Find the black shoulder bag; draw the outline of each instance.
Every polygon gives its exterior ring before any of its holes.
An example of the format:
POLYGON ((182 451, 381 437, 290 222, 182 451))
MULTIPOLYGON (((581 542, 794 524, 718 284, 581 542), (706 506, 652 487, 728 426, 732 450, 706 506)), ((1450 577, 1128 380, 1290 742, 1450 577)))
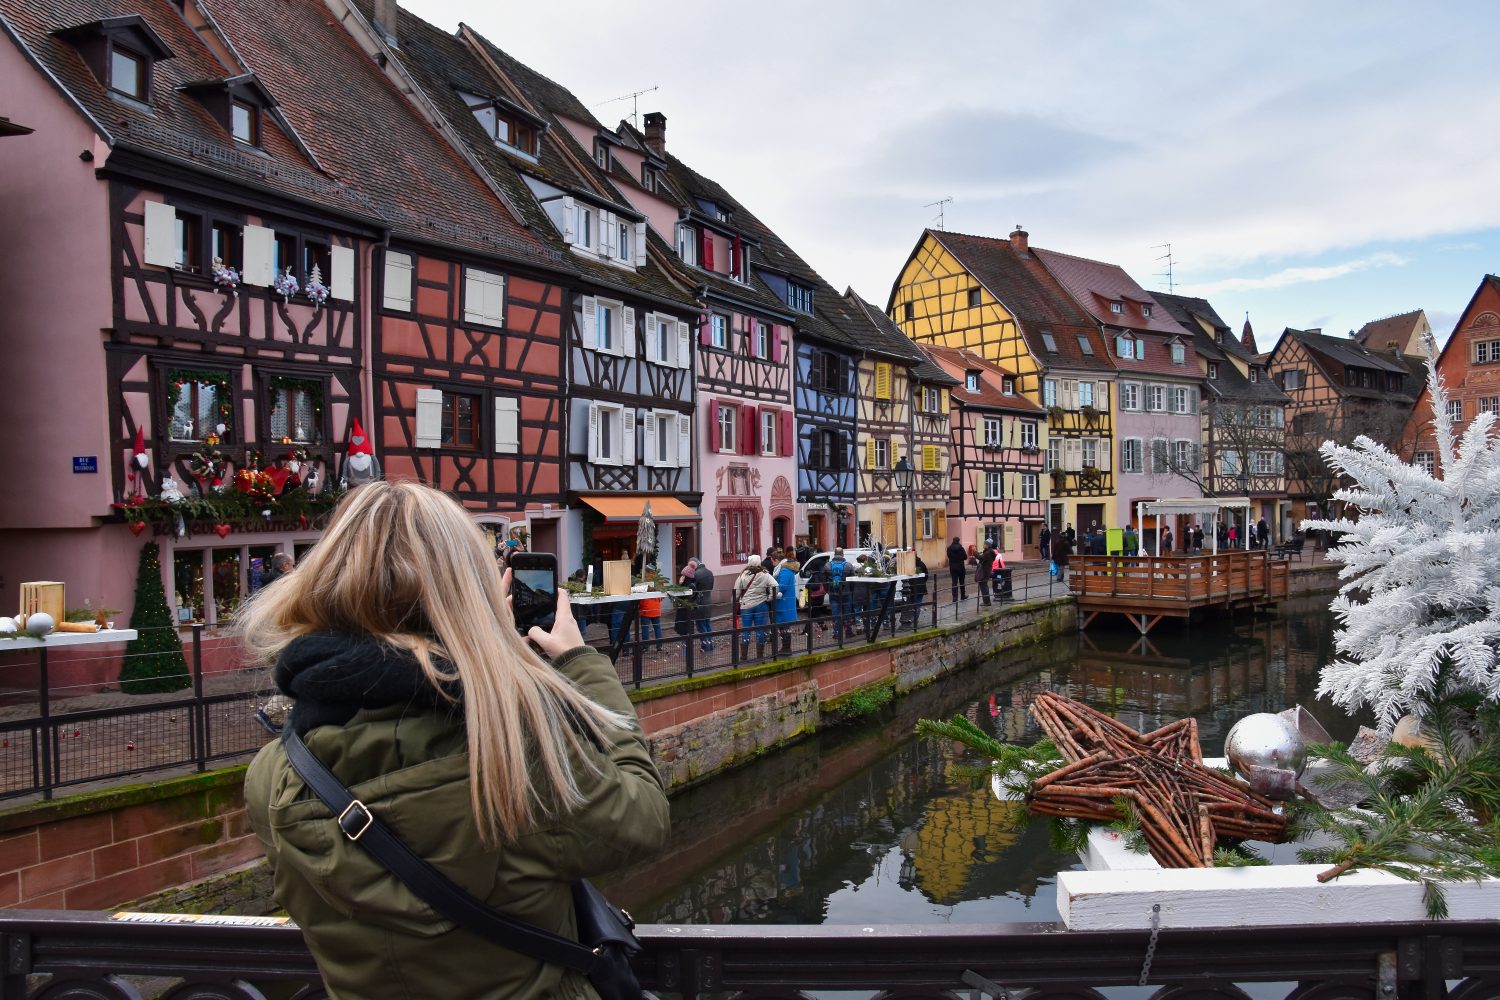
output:
POLYGON ((426 903, 449 920, 508 949, 584 974, 603 1000, 640 1000, 643 994, 629 961, 642 947, 632 931, 634 922, 627 913, 611 904, 587 879, 573 883, 572 892, 580 941, 574 941, 498 911, 467 892, 422 858, 384 824, 311 752, 289 725, 281 733, 288 758, 297 774, 332 813, 343 835, 361 846, 426 903))

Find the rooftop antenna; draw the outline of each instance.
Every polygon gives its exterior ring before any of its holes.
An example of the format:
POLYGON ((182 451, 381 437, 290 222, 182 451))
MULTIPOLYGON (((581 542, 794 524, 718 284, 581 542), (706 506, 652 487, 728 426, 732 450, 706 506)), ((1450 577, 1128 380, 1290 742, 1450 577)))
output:
POLYGON ((937 228, 941 231, 945 229, 945 205, 954 201, 953 197, 948 196, 940 199, 932 203, 927 203, 922 207, 938 207, 938 213, 936 219, 937 228))
POLYGON ((638 98, 645 94, 653 92, 659 89, 659 85, 654 85, 648 88, 610 99, 595 105, 595 108, 603 107, 610 104, 628 100, 632 102, 631 122, 633 127, 639 127, 639 119, 638 98))
POLYGON ((1164 277, 1167 283, 1169 295, 1175 291, 1174 270, 1174 262, 1171 242, 1152 246, 1151 249, 1165 249, 1165 254, 1155 259, 1159 261, 1166 261, 1166 271, 1156 273, 1156 277, 1164 277))

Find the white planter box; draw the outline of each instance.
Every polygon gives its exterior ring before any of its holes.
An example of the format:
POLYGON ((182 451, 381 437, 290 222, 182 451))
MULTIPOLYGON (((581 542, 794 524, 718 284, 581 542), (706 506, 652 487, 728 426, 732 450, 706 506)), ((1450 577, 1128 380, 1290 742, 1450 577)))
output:
POLYGON ((54 632, 41 639, 34 638, 0 639, 0 651, 11 650, 36 650, 44 647, 49 648, 126 642, 138 638, 138 632, 133 629, 100 630, 95 633, 78 633, 54 632))

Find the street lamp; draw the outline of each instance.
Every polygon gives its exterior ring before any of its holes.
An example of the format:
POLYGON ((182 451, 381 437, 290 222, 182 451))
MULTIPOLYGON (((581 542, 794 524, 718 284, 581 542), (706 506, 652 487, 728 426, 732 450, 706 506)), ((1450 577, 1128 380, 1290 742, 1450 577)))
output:
POLYGON ((902 498, 901 548, 906 549, 907 507, 911 497, 914 470, 906 457, 902 456, 897 462, 894 468, 895 479, 902 498))
POLYGON ((1242 463, 1238 476, 1238 480, 1241 494, 1247 499, 1247 506, 1244 510, 1243 526, 1240 533, 1243 546, 1248 550, 1249 544, 1250 523, 1249 519, 1250 507, 1248 506, 1250 477, 1247 470, 1242 463))

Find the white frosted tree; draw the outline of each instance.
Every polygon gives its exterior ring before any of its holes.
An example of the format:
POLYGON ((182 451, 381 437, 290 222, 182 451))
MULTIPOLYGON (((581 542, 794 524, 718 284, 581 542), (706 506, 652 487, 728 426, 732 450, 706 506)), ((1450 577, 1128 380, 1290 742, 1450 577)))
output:
POLYGON ((1436 476, 1404 462, 1383 445, 1363 435, 1347 446, 1326 442, 1321 450, 1329 465, 1352 478, 1354 485, 1334 495, 1357 510, 1357 518, 1306 521, 1302 527, 1343 532, 1338 549, 1329 556, 1342 562, 1340 592, 1331 605, 1341 624, 1335 639, 1340 658, 1323 668, 1318 691, 1346 709, 1370 706, 1385 732, 1406 712, 1425 717, 1437 700, 1473 694, 1500 703, 1500 675, 1496 652, 1500 637, 1500 440, 1491 434, 1496 414, 1478 412, 1457 440, 1448 414, 1446 389, 1431 359, 1428 380, 1437 443, 1436 476))

